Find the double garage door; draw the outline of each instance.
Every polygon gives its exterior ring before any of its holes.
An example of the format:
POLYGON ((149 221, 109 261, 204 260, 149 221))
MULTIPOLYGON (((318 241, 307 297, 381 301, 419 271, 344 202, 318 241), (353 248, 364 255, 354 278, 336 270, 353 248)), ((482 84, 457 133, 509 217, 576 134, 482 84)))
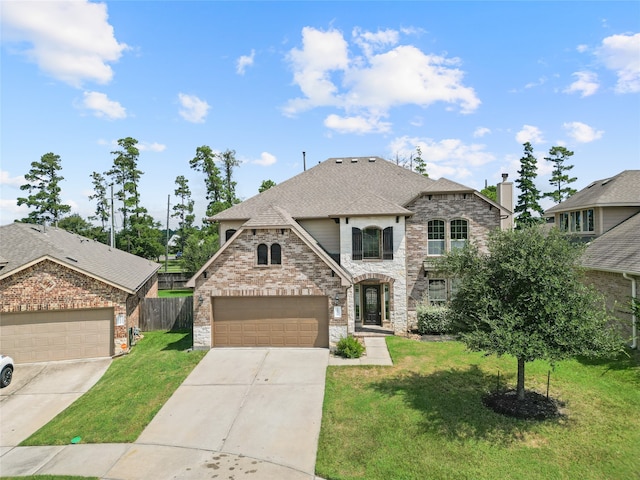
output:
POLYGON ((15 362, 22 363, 104 357, 111 355, 113 312, 112 308, 58 311, 47 311, 12 313, 0 313, 0 338, 2 353, 12 356, 15 362))
POLYGON ((280 297, 212 297, 213 313, 212 343, 213 347, 249 347, 256 346, 279 347, 328 347, 328 296, 282 296, 280 297))

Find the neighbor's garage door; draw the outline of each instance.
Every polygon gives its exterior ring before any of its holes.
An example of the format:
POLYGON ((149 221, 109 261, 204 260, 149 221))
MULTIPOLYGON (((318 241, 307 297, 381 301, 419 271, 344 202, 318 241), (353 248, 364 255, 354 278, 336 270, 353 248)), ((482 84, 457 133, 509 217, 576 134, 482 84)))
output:
POLYGON ((112 308, 99 309, 8 313, 0 313, 0 336, 2 353, 12 356, 15 362, 21 363, 88 358, 111 356, 112 335, 112 326, 114 313, 112 308))
POLYGON ((287 297, 213 297, 213 313, 212 346, 217 347, 241 347, 258 346, 281 347, 328 347, 328 297, 320 296, 287 297))

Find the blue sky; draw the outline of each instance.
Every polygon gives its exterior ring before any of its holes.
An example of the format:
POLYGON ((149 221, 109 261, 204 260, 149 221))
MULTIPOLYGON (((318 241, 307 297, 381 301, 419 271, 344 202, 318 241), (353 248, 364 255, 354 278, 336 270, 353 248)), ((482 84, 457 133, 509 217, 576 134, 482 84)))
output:
POLYGON ((531 142, 539 162, 537 187, 548 192, 551 167, 544 159, 552 145, 563 145, 575 152, 571 160, 578 190, 597 179, 640 167, 640 2, 229 2, 111 1, 113 2, 2 1, 0 224, 27 216, 27 210, 15 203, 31 163, 50 151, 62 156, 62 200, 84 217, 93 214, 90 173, 109 170, 117 139, 129 136, 139 140, 142 202, 157 220, 165 223, 168 194, 173 205, 176 175, 188 177, 199 219, 205 208, 203 176, 188 167, 197 147, 205 144, 217 151, 233 148, 242 165, 234 172, 240 198, 254 196, 263 180, 283 181, 303 171, 302 152, 306 152, 307 168, 330 157, 371 156, 406 159, 420 146, 431 178, 445 177, 477 189, 498 182, 505 171, 515 180, 525 141, 531 142))

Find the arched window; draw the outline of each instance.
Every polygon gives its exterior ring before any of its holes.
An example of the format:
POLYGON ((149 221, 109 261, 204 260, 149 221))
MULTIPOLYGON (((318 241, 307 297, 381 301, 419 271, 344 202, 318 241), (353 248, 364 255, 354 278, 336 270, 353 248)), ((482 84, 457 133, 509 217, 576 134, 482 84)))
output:
POLYGON ((234 229, 227 229, 225 232, 225 242, 229 240, 233 235, 237 231, 234 229))
POLYGON ((459 219, 451 221, 450 225, 451 237, 451 245, 450 247, 452 251, 456 249, 464 248, 464 247, 468 240, 468 223, 466 220, 459 219))
POLYGON ((381 249, 381 230, 376 227, 369 227, 362 230, 362 251, 364 259, 378 259, 382 257, 380 253, 381 249))
POLYGON ((271 245, 271 264, 276 265, 280 265, 281 263, 281 247, 279 244, 275 243, 271 245))
POLYGON ((445 248, 445 222, 442 220, 432 220, 428 222, 428 255, 443 255, 445 248))
POLYGON ((268 263, 268 249, 267 245, 263 244, 259 244, 257 248, 257 261, 258 265, 267 265, 268 263))

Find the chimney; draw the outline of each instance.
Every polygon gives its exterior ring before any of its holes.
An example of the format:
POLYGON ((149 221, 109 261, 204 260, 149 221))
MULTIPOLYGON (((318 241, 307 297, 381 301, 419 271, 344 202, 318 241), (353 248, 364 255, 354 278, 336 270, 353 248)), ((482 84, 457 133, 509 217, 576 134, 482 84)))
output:
MULTIPOLYGON (((502 177, 502 182, 497 185, 497 201, 502 207, 506 208, 509 212, 513 212, 513 182, 507 182, 508 174, 503 172, 502 177)), ((501 214, 500 223, 500 228, 503 230, 508 230, 513 228, 513 213, 507 214, 501 214)))

